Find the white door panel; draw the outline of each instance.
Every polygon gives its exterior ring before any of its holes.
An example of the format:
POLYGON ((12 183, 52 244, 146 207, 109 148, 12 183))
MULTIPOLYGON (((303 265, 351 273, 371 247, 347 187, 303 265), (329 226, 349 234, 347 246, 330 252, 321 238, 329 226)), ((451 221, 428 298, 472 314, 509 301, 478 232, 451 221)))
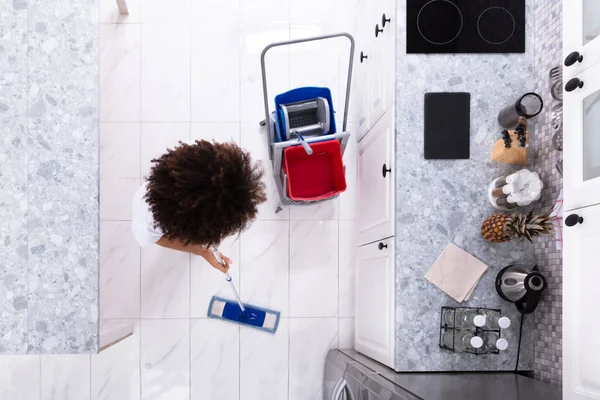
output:
POLYGON ((392 368, 394 367, 395 347, 395 333, 394 315, 395 293, 395 258, 394 239, 390 238, 358 248, 356 285, 355 349, 360 352, 392 368))
POLYGON ((358 237, 359 245, 371 242, 394 235, 395 197, 395 190, 393 169, 395 152, 394 145, 394 131, 391 113, 386 113, 358 145, 359 154, 358 167, 358 237), (384 177, 384 168, 387 170, 384 177))
POLYGON ((600 205, 577 210, 565 214, 565 218, 572 213, 583 218, 583 222, 570 227, 565 226, 563 230, 564 248, 563 261, 563 399, 568 400, 583 400, 600 399, 600 349, 597 338, 600 331, 598 284, 600 280, 600 220, 600 205))

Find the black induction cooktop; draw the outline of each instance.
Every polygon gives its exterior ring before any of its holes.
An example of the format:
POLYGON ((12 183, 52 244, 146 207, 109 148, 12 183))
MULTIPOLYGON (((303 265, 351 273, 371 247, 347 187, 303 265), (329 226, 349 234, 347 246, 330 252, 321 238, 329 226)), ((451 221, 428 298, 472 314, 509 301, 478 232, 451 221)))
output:
POLYGON ((525 53, 525 0, 407 0, 407 53, 525 53))

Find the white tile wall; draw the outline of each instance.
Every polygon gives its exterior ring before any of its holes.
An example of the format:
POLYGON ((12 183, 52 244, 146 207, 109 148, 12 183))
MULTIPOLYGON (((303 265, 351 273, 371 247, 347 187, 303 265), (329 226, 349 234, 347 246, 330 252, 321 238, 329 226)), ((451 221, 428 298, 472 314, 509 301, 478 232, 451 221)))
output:
POLYGON ((91 377, 90 370, 90 355, 69 355, 65 356, 53 355, 45 355, 41 356, 41 400, 80 399, 89 398, 91 386, 90 381, 91 377))
POLYGON ((290 320, 290 365, 289 400, 312 400, 322 398, 322 377, 324 373, 323 361, 328 351, 338 347, 338 321, 334 318, 299 318, 290 320))
POLYGON ((239 399, 240 381, 240 327, 233 324, 226 324, 214 319, 201 319, 192 321, 191 330, 191 393, 193 399, 206 399, 235 400, 239 399))
POLYGON ((184 319, 170 320, 163 319, 159 320, 141 320, 141 350, 140 354, 141 376, 141 398, 146 400, 189 400, 190 394, 190 319, 184 319))
POLYGON ((289 363, 289 347, 290 335, 288 318, 282 318, 276 334, 272 335, 247 327, 240 327, 240 400, 286 399, 288 395, 289 363))
POLYGON ((100 221, 100 318, 106 319, 113 318, 121 319, 134 318, 140 318, 140 250, 131 231, 129 221, 100 221))
POLYGON ((142 117, 144 121, 190 121, 191 69, 191 63, 190 0, 144 0, 142 7, 142 14, 143 22, 141 26, 142 47, 141 74, 142 117))
POLYGON ((337 252, 338 244, 338 221, 293 221, 290 230, 290 317, 336 317, 338 313, 338 256, 337 252))
MULTIPOLYGON (((141 325, 137 320, 133 335, 125 340, 103 351, 97 355, 92 355, 91 360, 91 400, 112 400, 116 399, 133 400, 140 400, 141 396, 140 365, 140 335, 141 325)), ((110 320, 101 320, 101 329, 108 328, 117 324, 131 322, 130 320, 121 320, 114 319, 110 320)))
POLYGON ((131 200, 134 193, 140 186, 140 122, 119 123, 105 122, 100 124, 100 163, 104 166, 100 172, 100 220, 131 220, 131 200))
POLYGON ((100 121, 140 121, 140 75, 139 71, 141 52, 141 32, 139 24, 100 24, 100 121))
MULTIPOLYGON (((299 37, 353 29, 353 7, 338 0, 202 0, 128 0, 130 16, 119 16, 113 0, 100 0, 101 41, 100 181, 101 225, 100 317, 102 327, 134 322, 134 335, 97 355, 0 357, 0 399, 39 400, 70 400, 213 399, 217 400, 319 399, 325 355, 329 348, 353 346, 353 281, 356 204, 356 145, 351 142, 344 157, 349 189, 337 200, 310 207, 288 207, 275 214, 278 199, 264 131, 258 123, 264 116, 260 63, 260 53, 268 43, 299 37), (227 238, 220 250, 235 261, 230 272, 245 302, 281 311, 280 327, 275 335, 206 317, 209 300, 214 295, 232 298, 222 274, 209 266, 202 258, 153 247, 139 249, 130 230, 131 198, 150 170, 151 160, 181 142, 191 142, 198 139, 237 142, 264 165, 269 200, 260 207, 258 220, 238 237, 227 238)), ((330 85, 339 119, 342 114, 347 45, 321 44, 279 49, 268 53, 267 62, 270 104, 275 95, 298 85, 330 85), (328 59, 322 71, 316 61, 328 59)))
POLYGON ((141 249, 141 318, 189 318, 190 312, 190 253, 177 252, 157 246, 149 246, 141 249))
POLYGON ((5 399, 36 400, 40 399, 41 395, 41 365, 40 356, 34 355, 25 355, 23 356, 4 356, 0 357, 0 398, 5 399))
POLYGON ((289 229, 290 223, 286 221, 255 221, 251 228, 241 234, 241 251, 240 255, 241 265, 240 292, 243 299, 249 303, 280 311, 283 317, 289 316, 290 289, 289 284, 290 275, 289 260, 289 229))

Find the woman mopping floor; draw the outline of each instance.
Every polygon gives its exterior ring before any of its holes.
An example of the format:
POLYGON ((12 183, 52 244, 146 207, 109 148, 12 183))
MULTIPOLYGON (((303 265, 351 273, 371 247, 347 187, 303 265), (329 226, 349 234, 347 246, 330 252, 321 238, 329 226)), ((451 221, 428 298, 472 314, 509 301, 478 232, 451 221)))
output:
POLYGON ((216 298, 211 299, 208 316, 238 323, 274 333, 278 326, 279 312, 242 304, 227 272, 232 262, 229 258, 211 249, 215 248, 227 237, 240 233, 256 218, 258 205, 266 200, 265 186, 262 181, 263 171, 261 165, 253 162, 249 154, 234 143, 218 143, 201 140, 191 144, 181 143, 158 158, 152 160, 153 165, 145 183, 134 193, 133 202, 132 230, 139 245, 145 246, 155 243, 160 246, 201 256, 211 265, 225 274, 234 291, 237 302, 216 298))

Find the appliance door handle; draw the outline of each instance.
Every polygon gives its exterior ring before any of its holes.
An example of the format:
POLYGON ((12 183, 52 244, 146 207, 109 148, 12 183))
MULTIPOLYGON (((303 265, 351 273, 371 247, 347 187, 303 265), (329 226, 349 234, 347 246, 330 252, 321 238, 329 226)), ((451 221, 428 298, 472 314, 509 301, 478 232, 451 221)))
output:
POLYGON ((341 377, 336 384, 332 393, 330 400, 342 400, 341 396, 344 391, 344 388, 346 384, 345 378, 341 377))
POLYGON ((344 378, 340 378, 332 394, 331 400, 355 400, 354 394, 353 394, 348 385, 346 380, 344 378), (343 399, 341 395, 345 393, 346 395, 346 399, 343 399))
POLYGON ((347 396, 347 400, 355 400, 355 399, 354 395, 349 386, 345 382, 344 388, 347 396))

